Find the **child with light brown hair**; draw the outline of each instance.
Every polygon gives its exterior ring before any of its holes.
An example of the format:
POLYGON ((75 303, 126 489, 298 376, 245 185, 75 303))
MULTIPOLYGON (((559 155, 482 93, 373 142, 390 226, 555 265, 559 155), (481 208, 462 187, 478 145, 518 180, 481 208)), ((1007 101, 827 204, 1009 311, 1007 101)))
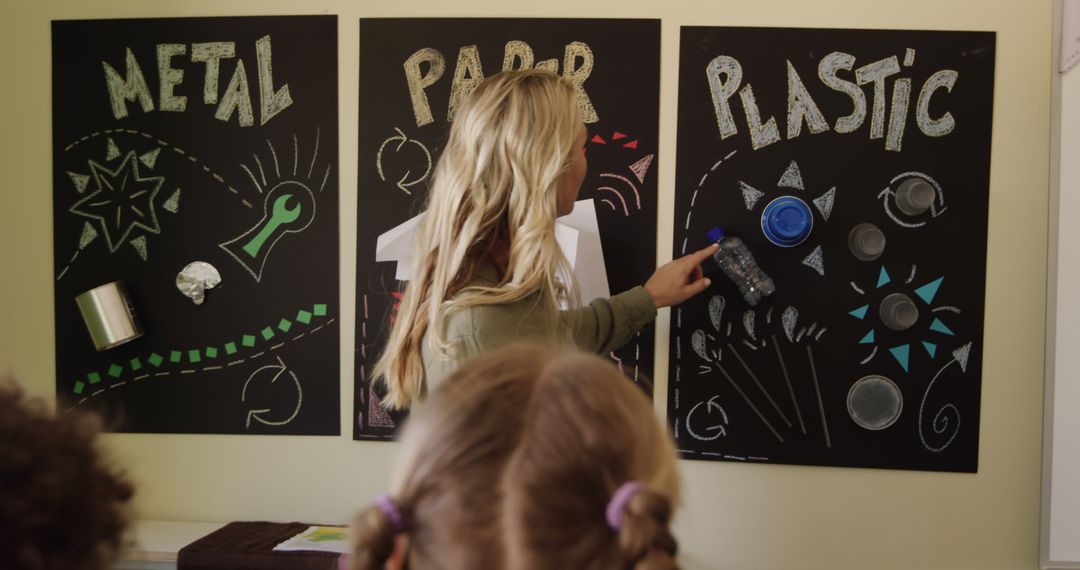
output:
POLYGON ((679 499, 679 482, 672 438, 655 416, 650 400, 609 363, 594 355, 534 345, 516 344, 487 353, 465 364, 425 401, 417 405, 406 427, 391 491, 358 515, 353 525, 354 549, 349 566, 354 570, 393 568, 432 569, 675 569, 676 542, 668 528, 673 509, 679 499))

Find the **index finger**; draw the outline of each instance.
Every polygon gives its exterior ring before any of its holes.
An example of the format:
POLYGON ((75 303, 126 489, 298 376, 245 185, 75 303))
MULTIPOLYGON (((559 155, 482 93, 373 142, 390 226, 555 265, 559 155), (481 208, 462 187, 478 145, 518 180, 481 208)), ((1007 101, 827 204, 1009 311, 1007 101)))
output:
POLYGON ((690 262, 698 266, 699 264, 713 255, 717 250, 719 246, 715 243, 714 243, 706 247, 686 255, 682 259, 690 262))

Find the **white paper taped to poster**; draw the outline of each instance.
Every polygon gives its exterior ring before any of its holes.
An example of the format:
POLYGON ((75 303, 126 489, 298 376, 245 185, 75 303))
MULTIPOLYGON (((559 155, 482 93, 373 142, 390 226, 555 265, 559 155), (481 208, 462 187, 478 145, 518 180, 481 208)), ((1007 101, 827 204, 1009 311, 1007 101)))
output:
MULTIPOLYGON (((563 253, 572 267, 582 300, 586 302, 596 298, 610 296, 594 201, 590 199, 577 201, 571 213, 556 220, 556 239, 563 253)), ((376 262, 396 262, 395 278, 401 281, 411 280, 411 264, 412 246, 422 213, 378 236, 376 247, 376 262)))

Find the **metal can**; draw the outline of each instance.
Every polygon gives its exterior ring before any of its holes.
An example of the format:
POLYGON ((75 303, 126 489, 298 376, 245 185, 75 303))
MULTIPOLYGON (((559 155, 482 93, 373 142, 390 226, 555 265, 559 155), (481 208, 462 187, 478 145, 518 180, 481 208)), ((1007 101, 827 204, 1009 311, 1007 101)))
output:
POLYGON ((121 282, 110 282, 78 295, 75 300, 96 350, 103 351, 125 343, 142 336, 143 332, 138 322, 127 291, 121 282))

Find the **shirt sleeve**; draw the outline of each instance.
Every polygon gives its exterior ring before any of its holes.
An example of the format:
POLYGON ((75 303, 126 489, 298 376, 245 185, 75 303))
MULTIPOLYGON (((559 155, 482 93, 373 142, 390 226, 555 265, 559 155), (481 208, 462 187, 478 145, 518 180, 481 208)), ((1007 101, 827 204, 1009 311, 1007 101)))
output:
POLYGON ((573 340, 578 348, 598 353, 605 353, 620 347, 656 318, 657 308, 651 295, 640 285, 610 298, 599 298, 594 300, 587 306, 562 312, 561 317, 570 328, 573 340))

